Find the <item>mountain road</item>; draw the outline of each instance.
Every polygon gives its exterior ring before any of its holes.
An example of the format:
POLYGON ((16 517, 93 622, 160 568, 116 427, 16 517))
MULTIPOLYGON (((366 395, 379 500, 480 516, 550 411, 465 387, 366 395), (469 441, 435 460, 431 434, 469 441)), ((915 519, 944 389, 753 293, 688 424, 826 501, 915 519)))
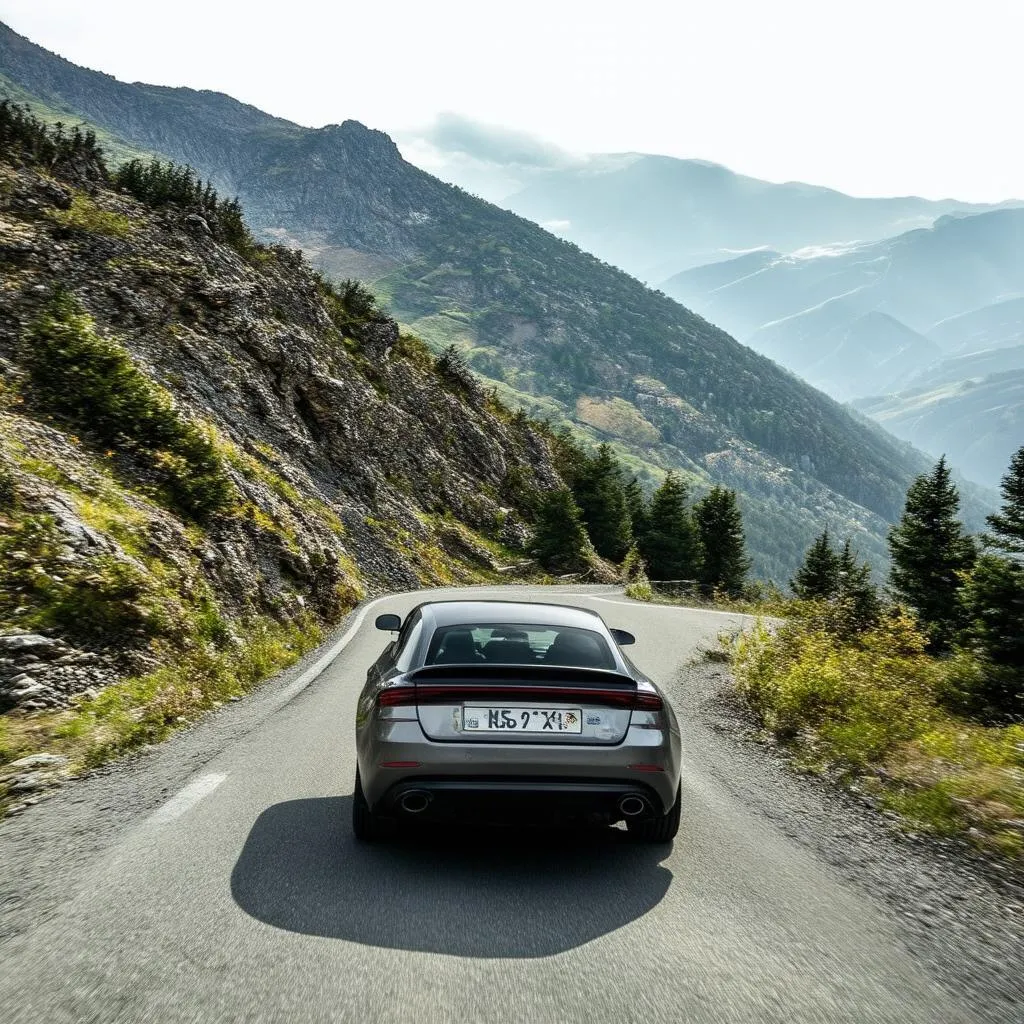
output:
POLYGON ((468 593, 439 590, 381 598, 362 609, 318 664, 269 683, 147 753, 65 788, 41 804, 0 824, 0 906, 8 919, 0 939, 0 1017, 9 1024, 76 1022, 437 1022, 576 1022, 966 1024, 981 1020, 907 945, 895 914, 848 881, 796 833, 750 806, 729 784, 728 749, 691 709, 699 654, 752 620, 735 614, 634 603, 608 588, 504 588, 471 594, 584 605, 638 637, 630 656, 675 702, 683 733, 682 826, 671 846, 633 845, 619 829, 578 836, 460 830, 372 845, 357 844, 349 826, 354 769, 353 717, 366 670, 387 640, 372 623, 381 611, 407 612, 418 601, 468 593))

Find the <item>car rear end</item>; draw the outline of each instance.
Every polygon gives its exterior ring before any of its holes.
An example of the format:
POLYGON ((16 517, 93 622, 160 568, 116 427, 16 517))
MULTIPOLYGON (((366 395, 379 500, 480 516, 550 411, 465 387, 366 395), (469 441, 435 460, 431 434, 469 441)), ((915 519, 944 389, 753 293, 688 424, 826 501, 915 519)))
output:
POLYGON ((531 664, 437 664, 421 667, 391 680, 377 692, 360 739, 359 758, 366 801, 376 814, 396 822, 462 820, 484 823, 516 821, 607 824, 623 819, 631 824, 663 818, 676 802, 680 759, 679 736, 672 713, 653 684, 618 670, 531 664))

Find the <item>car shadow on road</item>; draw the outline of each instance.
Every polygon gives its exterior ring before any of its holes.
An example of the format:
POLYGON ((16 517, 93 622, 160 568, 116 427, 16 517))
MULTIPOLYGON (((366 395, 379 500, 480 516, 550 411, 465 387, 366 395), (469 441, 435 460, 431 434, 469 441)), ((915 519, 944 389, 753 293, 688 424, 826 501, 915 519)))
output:
POLYGON ((573 835, 524 830, 418 832, 387 843, 358 844, 350 831, 351 797, 292 800, 268 808, 255 822, 231 875, 231 890, 236 903, 253 918, 282 929, 381 947, 473 957, 543 957, 576 947, 641 917, 663 899, 673 875, 660 862, 668 856, 668 847, 631 844, 624 833, 609 829, 573 835))

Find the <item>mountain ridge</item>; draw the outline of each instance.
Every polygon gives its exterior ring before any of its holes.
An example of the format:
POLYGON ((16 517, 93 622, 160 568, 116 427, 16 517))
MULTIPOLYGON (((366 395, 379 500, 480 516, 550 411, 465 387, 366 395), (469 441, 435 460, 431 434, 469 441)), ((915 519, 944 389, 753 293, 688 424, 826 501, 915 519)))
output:
MULTIPOLYGON (((646 476, 673 467, 684 469, 699 488, 723 481, 744 493, 752 544, 762 574, 785 579, 824 518, 839 532, 853 533, 878 566, 884 559, 885 520, 898 514, 908 480, 924 466, 924 460, 681 306, 516 215, 478 200, 406 163, 389 136, 351 121, 324 129, 305 129, 270 118, 251 136, 223 133, 207 147, 205 120, 180 116, 199 94, 117 84, 115 98, 91 95, 110 82, 23 44, 18 48, 20 73, 47 86, 73 78, 73 94, 87 102, 82 113, 131 138, 194 165, 223 191, 240 196, 253 226, 267 238, 302 247, 329 273, 345 276, 355 268, 373 265, 375 282, 396 315, 439 348, 456 342, 477 371, 496 382, 506 396, 577 428, 615 439, 632 466, 646 476), (640 445, 618 432, 626 420, 657 436, 658 440, 640 445), (585 399, 587 421, 578 414, 585 399)), ((5 69, 7 30, 0 38, 5 69)))

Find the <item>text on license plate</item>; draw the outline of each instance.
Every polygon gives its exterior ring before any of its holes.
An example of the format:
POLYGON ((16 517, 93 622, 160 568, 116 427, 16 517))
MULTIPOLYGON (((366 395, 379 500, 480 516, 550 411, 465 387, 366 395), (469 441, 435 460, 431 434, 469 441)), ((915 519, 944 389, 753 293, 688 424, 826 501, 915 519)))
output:
POLYGON ((553 733, 582 733, 582 710, 578 708, 541 709, 533 708, 474 707, 466 706, 463 710, 463 731, 487 731, 553 733))

